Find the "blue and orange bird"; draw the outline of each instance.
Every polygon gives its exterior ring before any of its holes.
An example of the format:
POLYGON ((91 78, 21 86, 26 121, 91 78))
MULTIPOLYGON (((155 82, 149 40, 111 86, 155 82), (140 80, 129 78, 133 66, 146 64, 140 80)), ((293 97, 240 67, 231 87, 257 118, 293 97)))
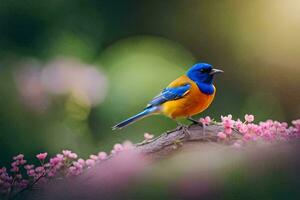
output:
POLYGON ((188 70, 186 74, 181 76, 172 82, 158 95, 151 100, 149 104, 145 107, 143 111, 121 122, 113 127, 113 130, 117 129, 121 129, 141 119, 154 114, 162 114, 170 118, 175 120, 178 118, 186 118, 195 123, 199 123, 191 117, 202 112, 209 107, 213 100, 216 92, 216 88, 213 84, 214 76, 219 73, 223 73, 223 71, 218 69, 214 69, 211 64, 203 63, 197 63, 188 70))

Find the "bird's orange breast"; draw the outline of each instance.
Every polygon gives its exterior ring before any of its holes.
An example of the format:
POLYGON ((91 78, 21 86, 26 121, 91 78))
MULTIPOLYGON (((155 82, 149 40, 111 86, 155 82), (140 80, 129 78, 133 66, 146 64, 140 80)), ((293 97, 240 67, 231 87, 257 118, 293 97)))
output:
POLYGON ((190 88, 188 93, 181 98, 176 100, 169 101, 162 104, 162 108, 161 112, 165 115, 171 118, 186 117, 192 116, 201 112, 205 110, 210 105, 214 98, 216 89, 214 87, 214 93, 210 95, 202 93, 195 82, 190 79, 185 75, 183 75, 177 79, 172 82, 168 87, 174 87, 182 85, 187 83, 191 84, 191 88, 190 88))

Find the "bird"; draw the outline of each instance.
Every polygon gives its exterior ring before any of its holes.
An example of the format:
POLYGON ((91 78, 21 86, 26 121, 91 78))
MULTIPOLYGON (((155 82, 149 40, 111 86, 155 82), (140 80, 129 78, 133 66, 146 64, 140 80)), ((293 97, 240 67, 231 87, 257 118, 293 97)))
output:
POLYGON ((225 72, 222 70, 213 68, 212 64, 204 63, 196 63, 183 75, 179 77, 173 81, 147 104, 147 106, 139 113, 119 123, 112 127, 112 130, 121 129, 139 120, 152 115, 157 114, 161 114, 166 116, 176 121, 178 125, 182 125, 176 119, 182 118, 186 118, 194 123, 198 123, 202 125, 199 121, 191 117, 202 112, 208 108, 212 102, 215 96, 216 92, 216 88, 213 84, 214 79, 214 75, 225 72))

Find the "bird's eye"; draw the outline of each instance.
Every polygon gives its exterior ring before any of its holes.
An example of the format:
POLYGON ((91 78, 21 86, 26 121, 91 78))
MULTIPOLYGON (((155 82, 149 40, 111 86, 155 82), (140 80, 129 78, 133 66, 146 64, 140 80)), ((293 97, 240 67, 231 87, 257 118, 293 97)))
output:
POLYGON ((204 68, 199 71, 202 73, 207 73, 211 71, 211 69, 209 68, 204 68))

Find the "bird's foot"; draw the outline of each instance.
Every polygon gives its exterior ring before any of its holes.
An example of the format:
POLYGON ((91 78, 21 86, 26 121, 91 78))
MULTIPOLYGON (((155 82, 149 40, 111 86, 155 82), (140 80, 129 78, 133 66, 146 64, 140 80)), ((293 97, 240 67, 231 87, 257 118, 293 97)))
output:
POLYGON ((183 124, 179 124, 176 129, 176 131, 181 131, 188 137, 192 136, 191 135, 190 131, 189 130, 189 126, 183 124))
POLYGON ((196 124, 202 127, 203 136, 205 137, 205 127, 206 125, 201 122, 190 117, 186 118, 193 123, 190 125, 195 125, 196 124))
POLYGON ((201 122, 190 117, 189 117, 186 119, 192 122, 192 125, 196 124, 202 127, 204 127, 204 124, 201 122))

